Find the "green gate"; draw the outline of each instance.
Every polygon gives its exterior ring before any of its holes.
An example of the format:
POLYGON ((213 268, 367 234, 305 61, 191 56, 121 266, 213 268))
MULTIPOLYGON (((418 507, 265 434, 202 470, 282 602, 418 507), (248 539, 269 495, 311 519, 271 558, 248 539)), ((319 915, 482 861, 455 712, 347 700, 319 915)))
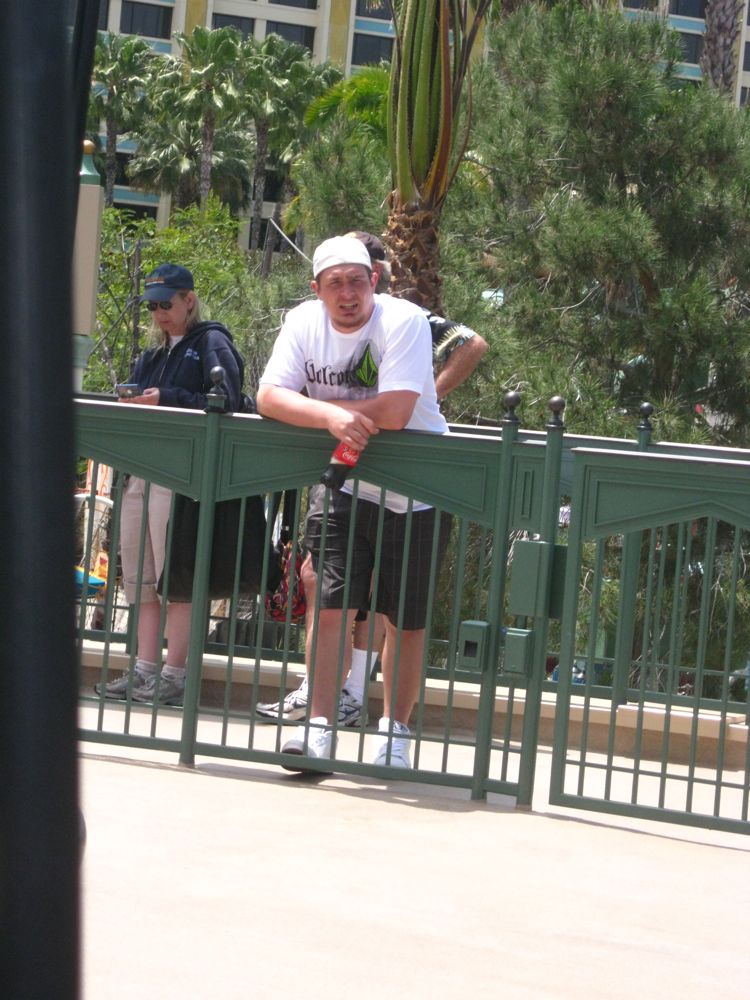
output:
MULTIPOLYGON (((567 435, 563 422, 564 400, 555 397, 545 431, 523 430, 515 413, 519 396, 510 392, 501 428, 456 427, 445 437, 404 432, 380 434, 360 460, 362 477, 450 513, 453 522, 451 567, 435 583, 422 689, 414 721, 414 769, 398 778, 465 788, 477 800, 492 792, 513 796, 520 807, 531 805, 539 745, 553 746, 552 803, 750 833, 747 668, 750 634, 750 465, 743 451, 651 443, 647 405, 637 441, 567 435)), ((92 694, 92 686, 134 663, 132 642, 113 622, 119 498, 114 498, 103 628, 93 628, 84 586, 79 613, 79 638, 82 662, 81 737, 86 740, 174 751, 188 765, 199 755, 284 765, 282 720, 258 719, 258 703, 277 700, 299 682, 303 626, 281 623, 269 645, 262 602, 244 619, 234 599, 220 630, 213 629, 206 595, 215 502, 293 489, 301 497, 326 463, 331 441, 323 431, 302 430, 250 416, 124 407, 99 400, 76 401, 79 455, 201 500, 185 707, 139 706, 128 699, 114 704, 92 694)), ((367 762, 373 729, 364 716, 358 728, 342 733, 334 770, 385 778, 389 770, 367 762)), ((88 519, 81 562, 90 566, 94 520, 88 519)), ((131 632, 138 609, 120 609, 131 632)))
POLYGON ((573 485, 559 652, 559 667, 550 800, 553 804, 749 833, 750 757, 747 738, 748 570, 746 563, 750 524, 750 466, 739 451, 700 449, 698 454, 671 446, 662 453, 628 453, 581 447, 572 451, 573 485))

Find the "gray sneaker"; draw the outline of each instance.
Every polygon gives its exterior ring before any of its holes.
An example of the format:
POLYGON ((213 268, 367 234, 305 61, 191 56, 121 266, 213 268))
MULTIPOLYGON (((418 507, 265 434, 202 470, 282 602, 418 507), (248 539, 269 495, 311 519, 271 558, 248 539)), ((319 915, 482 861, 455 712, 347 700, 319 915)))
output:
POLYGON ((133 696, 149 682, 150 678, 134 669, 132 676, 132 686, 130 673, 126 673, 104 685, 100 683, 95 684, 94 689, 97 695, 104 695, 107 699, 126 700, 129 688, 132 689, 133 696))
POLYGON ((184 696, 185 683, 163 675, 155 675, 147 679, 146 683, 134 692, 133 699, 139 702, 154 702, 156 693, 156 703, 165 705, 182 706, 184 696), (158 695, 157 692, 157 682, 158 684, 158 695))

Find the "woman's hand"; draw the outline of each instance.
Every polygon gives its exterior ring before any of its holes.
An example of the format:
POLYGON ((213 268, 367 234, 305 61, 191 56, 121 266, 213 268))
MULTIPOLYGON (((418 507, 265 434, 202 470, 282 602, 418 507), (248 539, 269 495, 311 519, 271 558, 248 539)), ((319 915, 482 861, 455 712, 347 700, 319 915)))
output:
POLYGON ((160 390, 154 387, 145 389, 142 395, 135 396, 130 398, 124 397, 120 399, 120 402, 139 405, 150 405, 155 406, 159 405, 160 394, 160 390))

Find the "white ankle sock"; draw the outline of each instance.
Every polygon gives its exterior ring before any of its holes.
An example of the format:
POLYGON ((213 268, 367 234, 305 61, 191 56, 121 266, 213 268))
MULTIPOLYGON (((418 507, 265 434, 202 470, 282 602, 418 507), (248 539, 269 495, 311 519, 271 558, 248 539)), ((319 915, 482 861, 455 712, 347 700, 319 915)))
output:
POLYGON ((155 676, 156 670, 156 664, 139 658, 136 660, 134 668, 137 673, 146 678, 155 676))
POLYGON ((370 651, 353 648, 352 655, 351 669, 344 685, 349 694, 361 703, 364 701, 364 691, 373 666, 378 655, 376 651, 370 651))

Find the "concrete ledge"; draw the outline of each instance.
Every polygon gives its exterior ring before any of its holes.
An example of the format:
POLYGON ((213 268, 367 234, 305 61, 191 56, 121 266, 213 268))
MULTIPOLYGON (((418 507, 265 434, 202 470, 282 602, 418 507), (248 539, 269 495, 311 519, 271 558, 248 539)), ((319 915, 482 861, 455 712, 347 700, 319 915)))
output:
MULTIPOLYGON (((568 746, 580 749, 585 720, 587 725, 586 750, 594 752, 607 752, 613 725, 613 752, 619 756, 634 757, 638 748, 638 758, 657 761, 662 758, 667 725, 667 760, 688 765, 692 758, 697 765, 716 768, 723 752, 722 767, 728 770, 744 770, 748 743, 748 727, 742 715, 732 714, 726 717, 722 739, 722 716, 715 712, 701 711, 697 715, 683 708, 672 708, 668 714, 663 706, 654 703, 640 708, 632 704, 618 706, 613 717, 611 704, 602 698, 589 700, 586 720, 586 707, 581 698, 574 696, 569 711, 568 746)), ((445 725, 446 710, 450 708, 451 732, 455 735, 469 735, 475 730, 479 698, 478 686, 458 681, 452 687, 445 681, 429 679, 425 688, 423 724, 429 727, 445 725)), ((225 703, 226 656, 206 653, 204 657, 201 703, 204 707, 220 707, 225 703)), ((493 734, 498 739, 504 735, 509 707, 512 714, 510 738, 515 741, 521 740, 524 710, 524 690, 515 691, 512 702, 502 688, 496 694, 493 734)), ((232 662, 232 708, 240 712, 249 710, 256 669, 255 660, 238 657, 232 662)), ((81 685, 88 692, 100 678, 104 652, 101 644, 86 642, 81 655, 81 685)), ((258 666, 258 701, 274 701, 278 698, 282 667, 278 662, 262 660, 258 666)), ((550 748, 554 741, 556 696, 546 691, 542 699, 539 730, 539 744, 550 748)), ((122 645, 112 645, 109 651, 109 670, 114 675, 128 668, 129 656, 122 645)), ((369 719, 377 719, 382 711, 382 682, 375 681, 370 684, 369 719)), ((293 690, 304 677, 303 665, 295 662, 287 665, 286 690, 293 690)))

